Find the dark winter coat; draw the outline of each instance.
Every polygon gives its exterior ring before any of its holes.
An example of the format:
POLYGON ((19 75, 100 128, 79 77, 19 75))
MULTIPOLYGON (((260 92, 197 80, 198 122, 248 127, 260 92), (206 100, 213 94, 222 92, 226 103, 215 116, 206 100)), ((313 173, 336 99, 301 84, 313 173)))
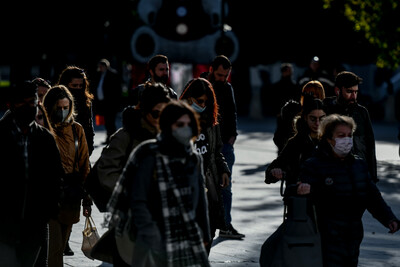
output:
MULTIPOLYGON (((234 91, 232 85, 228 82, 224 83, 220 82, 213 83, 213 88, 217 99, 219 116, 218 119, 220 127, 221 138, 223 143, 226 144, 232 136, 238 136, 237 127, 237 111, 234 91)), ((208 80, 209 72, 204 72, 199 76, 208 80)))
POLYGON ((311 184, 311 197, 316 208, 317 220, 321 235, 323 253, 325 266, 334 266, 357 266, 360 245, 363 238, 363 232, 362 217, 366 209, 383 225, 387 228, 390 221, 396 219, 390 208, 383 199, 378 189, 371 179, 368 170, 366 162, 357 156, 350 154, 343 160, 334 157, 330 145, 326 142, 322 141, 317 151, 316 155, 305 161, 301 169, 300 176, 300 181, 311 184))
POLYGON ((0 145, 1 149, 0 158, 0 168, 1 172, 0 201, 2 216, 0 223, 0 242, 5 242, 10 244, 14 244, 32 238, 41 238, 45 226, 49 219, 57 217, 61 182, 61 178, 64 174, 59 151, 54 138, 47 129, 40 126, 35 122, 31 124, 27 138, 27 162, 24 158, 24 152, 23 135, 18 131, 11 112, 8 110, 0 121, 0 145))
POLYGON ((97 72, 94 78, 94 81, 91 87, 91 91, 92 91, 95 97, 95 113, 98 114, 103 115, 108 112, 113 112, 115 113, 119 111, 122 97, 122 89, 121 84, 122 82, 120 76, 116 70, 110 68, 106 70, 102 86, 104 99, 99 101, 101 102, 101 106, 97 97, 97 88, 99 84, 101 78, 102 72, 97 72))
POLYGON ((229 139, 238 135, 237 128, 237 114, 236 105, 233 88, 231 84, 228 82, 221 86, 214 86, 214 90, 215 92, 218 105, 219 117, 219 122, 222 142, 225 144, 228 143, 229 139))
POLYGON ((291 101, 286 102, 284 106, 281 109, 280 113, 277 117, 277 121, 276 130, 275 129, 273 140, 278 149, 278 156, 285 146, 289 138, 293 137, 295 133, 294 128, 294 119, 301 111, 301 106, 299 102, 293 100, 289 100, 291 101))
POLYGON ((377 166, 375 146, 375 141, 373 129, 368 110, 364 106, 357 104, 347 105, 343 105, 339 103, 335 97, 331 98, 325 98, 324 103, 327 108, 327 115, 337 113, 341 115, 345 115, 353 118, 356 124, 356 130, 353 135, 353 153, 366 160, 371 177, 374 182, 378 182, 377 173, 377 166))
POLYGON ((265 183, 269 184, 274 183, 278 181, 275 177, 270 174, 271 170, 275 168, 279 168, 285 172, 285 176, 286 186, 298 183, 298 176, 301 164, 312 155, 315 150, 317 146, 318 140, 314 140, 309 136, 308 131, 305 132, 300 132, 290 139, 289 140, 286 145, 278 156, 268 167, 265 174, 265 183))
POLYGON ((203 159, 204 172, 206 177, 206 185, 209 208, 210 224, 212 229, 214 225, 218 229, 224 229, 225 225, 225 221, 221 196, 221 178, 223 173, 227 173, 230 177, 230 171, 221 150, 223 145, 220 133, 219 125, 216 125, 205 128, 202 127, 202 131, 195 142, 195 146, 198 153, 202 155, 203 159))
MULTIPOLYGON (((129 191, 131 212, 132 212, 133 224, 136 230, 136 242, 147 245, 148 247, 157 251, 165 251, 165 228, 162 210, 160 191, 158 186, 157 177, 155 153, 157 149, 162 154, 168 156, 171 173, 180 190, 191 190, 190 200, 193 210, 196 214, 196 221, 202 232, 204 242, 210 242, 210 237, 207 213, 207 204, 204 186, 204 179, 201 169, 201 158, 192 151, 188 151, 182 148, 180 144, 175 141, 172 136, 162 136, 159 137, 157 142, 154 140, 149 140, 142 143, 132 152, 122 175, 127 178, 127 186, 129 191)), ((143 255, 138 256, 143 259, 143 255)))

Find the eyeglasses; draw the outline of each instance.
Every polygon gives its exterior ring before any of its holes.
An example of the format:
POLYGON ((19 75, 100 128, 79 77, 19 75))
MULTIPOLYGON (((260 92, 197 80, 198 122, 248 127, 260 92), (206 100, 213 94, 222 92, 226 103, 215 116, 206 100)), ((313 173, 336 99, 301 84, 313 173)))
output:
POLYGON ((158 119, 160 115, 160 110, 152 110, 150 113, 150 114, 154 119, 158 119))

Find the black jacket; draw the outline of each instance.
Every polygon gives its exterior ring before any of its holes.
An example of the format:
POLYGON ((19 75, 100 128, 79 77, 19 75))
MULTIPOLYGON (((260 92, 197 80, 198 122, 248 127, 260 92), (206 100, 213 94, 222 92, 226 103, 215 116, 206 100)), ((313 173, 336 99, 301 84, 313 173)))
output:
POLYGON ((277 182, 278 180, 270 174, 271 170, 275 168, 280 168, 285 172, 285 176, 286 186, 292 184, 296 184, 298 180, 298 176, 301 164, 310 157, 311 157, 317 146, 318 142, 317 140, 313 140, 307 133, 300 133, 289 139, 289 140, 284 148, 277 158, 271 162, 266 170, 265 175, 265 183, 269 184, 277 182))
POLYGON ((12 244, 31 238, 37 238, 43 228, 50 218, 56 218, 58 213, 58 207, 60 194, 61 178, 64 174, 59 151, 54 138, 46 129, 33 122, 30 127, 27 137, 27 162, 24 158, 24 152, 23 135, 19 132, 15 123, 11 112, 8 110, 0 121, 0 168, 1 172, 0 201, 2 216, 0 223, 0 242, 4 242, 12 244))
MULTIPOLYGON (((219 122, 222 141, 225 145, 229 140, 232 136, 238 136, 237 127, 237 111, 235 99, 234 92, 232 85, 228 82, 223 84, 223 83, 218 82, 213 84, 213 88, 216 96, 218 106, 219 116, 218 120, 219 122)), ((200 77, 207 79, 209 73, 201 73, 200 77)))
POLYGON ((311 184, 311 197, 316 208, 318 224, 320 230, 322 243, 322 248, 325 264, 329 263, 338 266, 357 266, 360 245, 363 238, 363 232, 362 217, 366 209, 386 228, 391 220, 397 220, 391 209, 383 199, 379 190, 372 181, 365 161, 357 156, 350 154, 342 161, 334 157, 330 145, 322 140, 315 156, 311 157, 303 164, 300 174, 300 181, 311 184))
POLYGON ((111 112, 118 112, 120 108, 122 96, 122 89, 121 84, 122 82, 120 76, 116 70, 110 68, 106 71, 103 82, 102 86, 104 99, 102 101, 105 103, 101 105, 98 104, 99 101, 97 93, 97 88, 99 84, 101 78, 102 72, 97 72, 93 83, 91 88, 93 93, 95 97, 95 113, 103 115, 104 113, 111 112))

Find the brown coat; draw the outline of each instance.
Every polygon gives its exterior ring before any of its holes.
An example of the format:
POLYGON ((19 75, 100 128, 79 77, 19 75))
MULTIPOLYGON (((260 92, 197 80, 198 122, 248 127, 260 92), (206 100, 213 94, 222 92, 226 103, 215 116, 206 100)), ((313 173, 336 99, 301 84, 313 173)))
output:
MULTIPOLYGON (((80 173, 82 178, 82 185, 90 171, 89 153, 85 135, 83 128, 80 124, 76 122, 72 122, 72 123, 65 125, 60 126, 55 129, 56 136, 55 137, 61 156, 62 164, 66 174, 76 171, 80 173), (72 128, 72 124, 74 124, 76 129, 78 140, 78 154, 77 163, 74 167, 75 157, 75 145, 74 136, 72 128)), ((68 210, 61 208, 60 213, 58 217, 59 221, 65 224, 73 224, 79 222, 80 214, 80 208, 76 209, 68 209, 68 210)))
POLYGON ((78 153, 77 166, 74 166, 75 156, 75 146, 74 137, 72 129, 72 123, 65 126, 58 127, 56 130, 56 141, 61 155, 62 163, 66 174, 76 171, 80 172, 84 180, 88 175, 90 170, 89 165, 89 155, 87 143, 84 131, 82 126, 78 122, 73 122, 76 128, 79 146, 78 149, 78 153))

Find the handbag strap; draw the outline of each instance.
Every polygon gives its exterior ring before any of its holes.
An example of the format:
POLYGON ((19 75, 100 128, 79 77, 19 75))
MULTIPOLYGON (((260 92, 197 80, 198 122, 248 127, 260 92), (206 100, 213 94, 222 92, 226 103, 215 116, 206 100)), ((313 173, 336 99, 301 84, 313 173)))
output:
POLYGON ((77 164, 78 152, 79 144, 76 128, 75 123, 72 123, 71 125, 73 133, 74 138, 75 150, 74 167, 74 169, 77 164))

